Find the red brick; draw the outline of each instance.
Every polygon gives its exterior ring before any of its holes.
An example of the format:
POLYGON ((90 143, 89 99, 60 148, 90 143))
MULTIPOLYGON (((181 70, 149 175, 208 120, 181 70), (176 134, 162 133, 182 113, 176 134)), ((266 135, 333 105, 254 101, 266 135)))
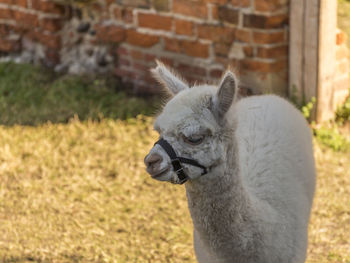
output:
POLYGON ((134 68, 140 71, 147 72, 148 72, 150 68, 149 67, 145 65, 140 63, 134 62, 133 64, 133 68, 134 68))
POLYGON ((337 47, 336 50, 336 60, 340 60, 346 58, 347 60, 349 53, 349 52, 348 48, 344 45, 337 47))
POLYGON ((229 60, 227 56, 223 57, 217 56, 215 58, 215 62, 220 64, 224 66, 225 67, 227 67, 229 60))
POLYGON ((33 0, 32 1, 32 8, 46 13, 59 14, 64 14, 65 9, 63 5, 58 4, 51 1, 33 0))
POLYGON ((118 47, 116 53, 119 55, 128 55, 129 54, 129 50, 123 47, 118 47))
POLYGON ((184 53, 190 56, 206 58, 209 56, 209 45, 207 44, 203 44, 199 42, 193 41, 182 41, 182 45, 184 50, 184 53))
POLYGON ((14 4, 21 7, 26 8, 27 8, 27 0, 13 0, 13 4, 14 4))
POLYGON ((205 25, 207 24, 201 25, 201 24, 197 26, 198 30, 198 36, 199 38, 212 40, 217 42, 230 43, 235 39, 235 29, 233 28, 221 26, 211 25, 205 25))
POLYGON ((254 53, 254 49, 250 46, 244 46, 243 49, 243 51, 246 57, 252 57, 254 53))
POLYGON ((118 20, 120 20, 126 23, 132 23, 133 21, 133 16, 132 9, 128 8, 120 7, 115 7, 114 10, 114 17, 118 20))
POLYGON ((12 5, 13 4, 13 0, 1 0, 2 5, 3 4, 12 5))
POLYGON ((200 2, 201 1, 187 0, 173 0, 173 12, 175 13, 179 13, 184 15, 202 18, 207 18, 208 14, 207 5, 200 2))
POLYGON ((155 61, 156 57, 155 55, 151 54, 145 54, 145 58, 144 56, 145 61, 150 62, 151 62, 155 61))
POLYGON ((346 34, 344 32, 340 32, 336 34, 336 43, 337 45, 341 45, 341 44, 345 43, 346 39, 346 34))
POLYGON ((183 53, 190 56, 196 57, 207 58, 209 55, 209 45, 207 44, 203 44, 197 41, 179 40, 175 39, 165 38, 165 50, 179 53, 183 53))
POLYGON ((103 14, 104 11, 107 11, 108 13, 108 10, 106 10, 104 5, 100 2, 94 1, 92 1, 89 7, 92 11, 93 9, 95 13, 100 13, 102 18, 108 18, 108 14, 103 14))
POLYGON ((230 51, 231 45, 231 44, 220 42, 218 42, 214 44, 214 51, 216 56, 218 56, 227 57, 230 51))
POLYGON ((45 30, 52 32, 56 32, 62 29, 63 25, 62 20, 58 18, 42 18, 40 21, 40 27, 45 30))
POLYGON ((251 59, 245 59, 240 61, 240 65, 242 70, 252 71, 265 73, 276 72, 281 71, 287 69, 287 60, 283 60, 272 62, 268 62, 251 59))
POLYGON ((170 58, 166 57, 161 57, 160 60, 161 61, 166 65, 171 66, 175 65, 174 64, 174 60, 170 58))
POLYGON ((238 29, 237 29, 235 33, 235 39, 242 42, 249 43, 251 42, 251 32, 250 30, 238 29))
POLYGON ((218 16, 220 20, 228 23, 235 24, 237 25, 239 21, 239 11, 235 9, 231 9, 225 6, 219 6, 218 9, 218 16))
POLYGON ((10 9, 8 9, 0 8, 0 19, 12 19, 14 18, 13 11, 10 9))
POLYGON ((206 69, 204 68, 192 65, 185 64, 181 63, 176 68, 179 72, 180 73, 192 75, 196 75, 205 76, 206 74, 206 69))
POLYGON ((126 34, 125 35, 125 30, 123 27, 119 26, 112 25, 106 26, 98 25, 95 27, 96 31, 96 35, 98 40, 103 42, 110 43, 119 43, 125 40, 126 34))
POLYGON ((248 14, 244 14, 243 20, 244 22, 244 27, 253 28, 267 29, 282 28, 287 24, 288 24, 288 14, 270 16, 264 15, 248 14))
POLYGON ((145 27, 155 29, 165 30, 170 31, 172 28, 172 17, 159 15, 157 14, 151 14, 139 13, 138 16, 138 22, 140 27, 145 27))
POLYGON ((177 19, 176 21, 175 19, 175 30, 176 34, 182 35, 186 35, 190 36, 193 35, 193 23, 190 21, 177 19))
POLYGON ((282 8, 287 6, 287 5, 286 1, 276 0, 258 0, 260 1, 255 1, 255 9, 256 11, 265 12, 273 12, 278 11, 282 8))
POLYGON ((115 3, 115 0, 105 0, 106 7, 107 5, 108 7, 112 4, 115 3))
POLYGON ((117 64, 120 66, 125 66, 127 67, 131 65, 130 61, 128 59, 122 58, 118 58, 117 64))
MULTIPOLYGON (((249 7, 251 3, 251 1, 249 0, 232 0, 230 1, 233 6, 238 7, 249 7)), ((259 1, 261 0, 257 0, 259 1)))
POLYGON ((282 42, 285 42, 285 33, 283 32, 253 32, 253 39, 254 43, 261 44, 284 43, 282 42))
POLYGON ((210 71, 210 76, 214 78, 221 78, 221 75, 222 77, 224 71, 221 69, 213 69, 211 70, 210 71))
POLYGON ((284 45, 283 46, 271 47, 273 48, 258 47, 257 52, 257 57, 266 58, 279 58, 286 57, 288 54, 288 47, 284 45))
POLYGON ((31 14, 16 10, 15 12, 14 10, 14 16, 16 20, 16 22, 20 24, 25 27, 37 27, 39 24, 38 16, 36 15, 31 14))
POLYGON ((211 12, 212 19, 217 20, 219 19, 219 7, 216 5, 214 5, 213 7, 212 5, 211 12))
POLYGON ((159 37, 157 36, 141 33, 138 32, 133 29, 129 29, 128 31, 127 29, 127 36, 126 40, 128 44, 145 47, 149 47, 153 46, 159 42, 159 37))
POLYGON ((144 58, 144 54, 142 52, 135 50, 131 50, 130 54, 133 59, 142 60, 144 58))
POLYGON ((202 2, 208 3, 217 4, 223 5, 228 3, 230 1, 228 0, 203 0, 202 2))
POLYGON ((16 40, 12 40, 1 38, 0 39, 0 51, 5 52, 15 52, 20 50, 20 42, 16 40))
POLYGON ((26 37, 30 38, 32 41, 37 42, 35 41, 39 42, 45 46, 52 49, 57 50, 61 48, 61 37, 58 35, 45 34, 41 32, 32 31, 27 34, 26 33, 26 37))

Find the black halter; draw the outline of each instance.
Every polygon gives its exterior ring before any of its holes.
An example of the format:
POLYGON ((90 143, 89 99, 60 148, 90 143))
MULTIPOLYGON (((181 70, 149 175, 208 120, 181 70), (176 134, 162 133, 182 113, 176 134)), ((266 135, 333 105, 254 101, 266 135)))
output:
POLYGON ((188 179, 189 178, 184 171, 184 170, 181 164, 182 163, 190 164, 191 165, 196 166, 203 169, 201 175, 205 175, 207 172, 207 168, 204 166, 200 164, 195 160, 177 156, 173 148, 166 140, 161 138, 161 139, 156 142, 155 145, 158 144, 163 148, 170 158, 174 171, 177 175, 180 181, 179 184, 181 184, 185 183, 188 179))

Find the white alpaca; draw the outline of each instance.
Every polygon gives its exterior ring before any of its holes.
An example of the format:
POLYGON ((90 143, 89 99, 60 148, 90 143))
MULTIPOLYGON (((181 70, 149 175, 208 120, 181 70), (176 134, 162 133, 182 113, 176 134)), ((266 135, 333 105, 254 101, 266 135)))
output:
POLYGON ((231 262, 268 263, 297 263, 304 262, 306 257, 308 224, 315 186, 315 172, 311 133, 305 120, 298 110, 286 101, 274 95, 254 96, 236 101, 238 85, 233 72, 227 71, 218 87, 206 85, 189 88, 187 84, 167 70, 161 63, 152 72, 174 95, 157 118, 154 127, 159 133, 161 138, 169 143, 178 156, 194 160, 207 169, 207 173, 202 175, 204 169, 184 161, 182 165, 185 173, 175 172, 165 146, 157 142, 145 159, 147 170, 154 179, 176 183, 180 182, 180 176, 187 176, 186 189, 188 203, 194 226, 194 248, 199 263, 231 262))

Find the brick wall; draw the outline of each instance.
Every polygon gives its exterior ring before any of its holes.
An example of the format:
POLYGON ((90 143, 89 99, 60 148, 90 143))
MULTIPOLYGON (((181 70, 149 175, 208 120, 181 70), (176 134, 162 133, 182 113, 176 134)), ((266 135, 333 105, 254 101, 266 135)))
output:
POLYGON ((336 37, 336 66, 332 92, 331 97, 330 104, 330 110, 335 111, 338 106, 344 103, 345 100, 349 94, 349 73, 350 69, 349 58, 349 51, 346 45, 346 34, 342 31, 338 29, 336 37))
POLYGON ((173 67, 191 83, 195 81, 212 82, 217 80, 229 65, 241 75, 242 85, 250 88, 254 93, 265 92, 275 92, 286 95, 287 89, 288 19, 288 0, 125 0, 100 0, 84 8, 65 6, 46 0, 0 0, 0 50, 3 55, 9 54, 19 61, 39 61, 48 65, 55 66, 57 70, 67 70, 74 73, 85 71, 112 71, 137 92, 156 92, 159 87, 150 76, 148 68, 153 67, 156 58, 173 67))
POLYGON ((57 64, 59 60, 59 51, 61 47, 61 38, 59 30, 61 29, 65 10, 65 8, 56 4, 39 0, 0 0, 0 52, 2 55, 18 53, 32 49, 41 49, 36 51, 38 53, 42 53, 38 60, 45 58, 45 61, 51 64, 57 64), (36 48, 27 46, 28 41, 38 44, 36 48))
MULTIPOLYGON (((149 74, 149 69, 155 65, 154 59, 158 59, 173 67, 191 83, 198 82, 215 82, 229 65, 239 74, 243 91, 255 93, 272 92, 284 95, 288 95, 288 66, 289 4, 288 0, 98 0, 84 6, 71 6, 48 0, 0 0, 0 60, 12 59, 20 62, 41 63, 58 71, 67 71, 71 73, 92 72, 111 72, 120 77, 126 86, 137 93, 156 93, 160 87, 149 74)), ((344 39, 345 35, 339 31, 336 41, 336 74, 329 102, 333 109, 346 97, 348 89, 348 73, 349 69, 348 54, 344 39)))

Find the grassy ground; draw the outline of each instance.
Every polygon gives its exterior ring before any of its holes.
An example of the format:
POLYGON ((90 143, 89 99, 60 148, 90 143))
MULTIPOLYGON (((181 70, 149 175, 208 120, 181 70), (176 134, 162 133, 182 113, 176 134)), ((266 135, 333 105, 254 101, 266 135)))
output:
MULTIPOLYGON (((10 125, 0 125, 0 262, 178 262, 195 262, 192 244, 192 225, 188 210, 183 186, 176 186, 153 181, 144 171, 143 158, 158 136, 152 129, 152 117, 139 116, 135 118, 117 118, 119 113, 114 115, 115 119, 99 118, 95 121, 72 119, 68 122, 62 117, 63 123, 45 123, 41 119, 37 125, 30 126, 16 125, 4 107, 0 112, 10 125)), ((318 184, 309 233, 310 238, 308 262, 350 262, 350 200, 350 153, 335 152, 315 142, 315 155, 317 160, 318 184)), ((27 113, 27 118, 11 115, 24 123, 36 123, 31 119, 34 114, 24 106, 22 111, 27 113)), ((0 77, 0 94, 4 87, 0 77)), ((50 117, 54 110, 46 107, 50 117)), ((32 111, 40 112, 33 103, 32 111)), ((88 116, 84 113, 79 116, 85 120, 88 116)), ((83 91, 79 98, 85 102, 83 91)), ((125 100, 119 107, 127 104, 129 100, 125 100)), ((0 99, 5 101, 4 96, 0 95, 0 99)), ((109 96, 118 95, 112 92, 109 96)), ((54 79, 53 84, 60 80, 54 79)), ((20 107, 17 113, 21 114, 20 107)))
POLYGON ((59 76, 47 71, 43 72, 43 68, 34 68, 29 65, 18 65, 11 63, 0 63, 0 124, 12 125, 15 124, 34 125, 44 123, 48 121, 55 123, 60 122, 66 122, 76 114, 80 120, 107 118, 120 118, 124 119, 135 116, 140 113, 148 115, 153 113, 157 102, 152 99, 144 100, 134 97, 127 96, 123 91, 116 92, 118 85, 114 79, 92 76, 84 76, 84 78, 69 76, 59 76))

